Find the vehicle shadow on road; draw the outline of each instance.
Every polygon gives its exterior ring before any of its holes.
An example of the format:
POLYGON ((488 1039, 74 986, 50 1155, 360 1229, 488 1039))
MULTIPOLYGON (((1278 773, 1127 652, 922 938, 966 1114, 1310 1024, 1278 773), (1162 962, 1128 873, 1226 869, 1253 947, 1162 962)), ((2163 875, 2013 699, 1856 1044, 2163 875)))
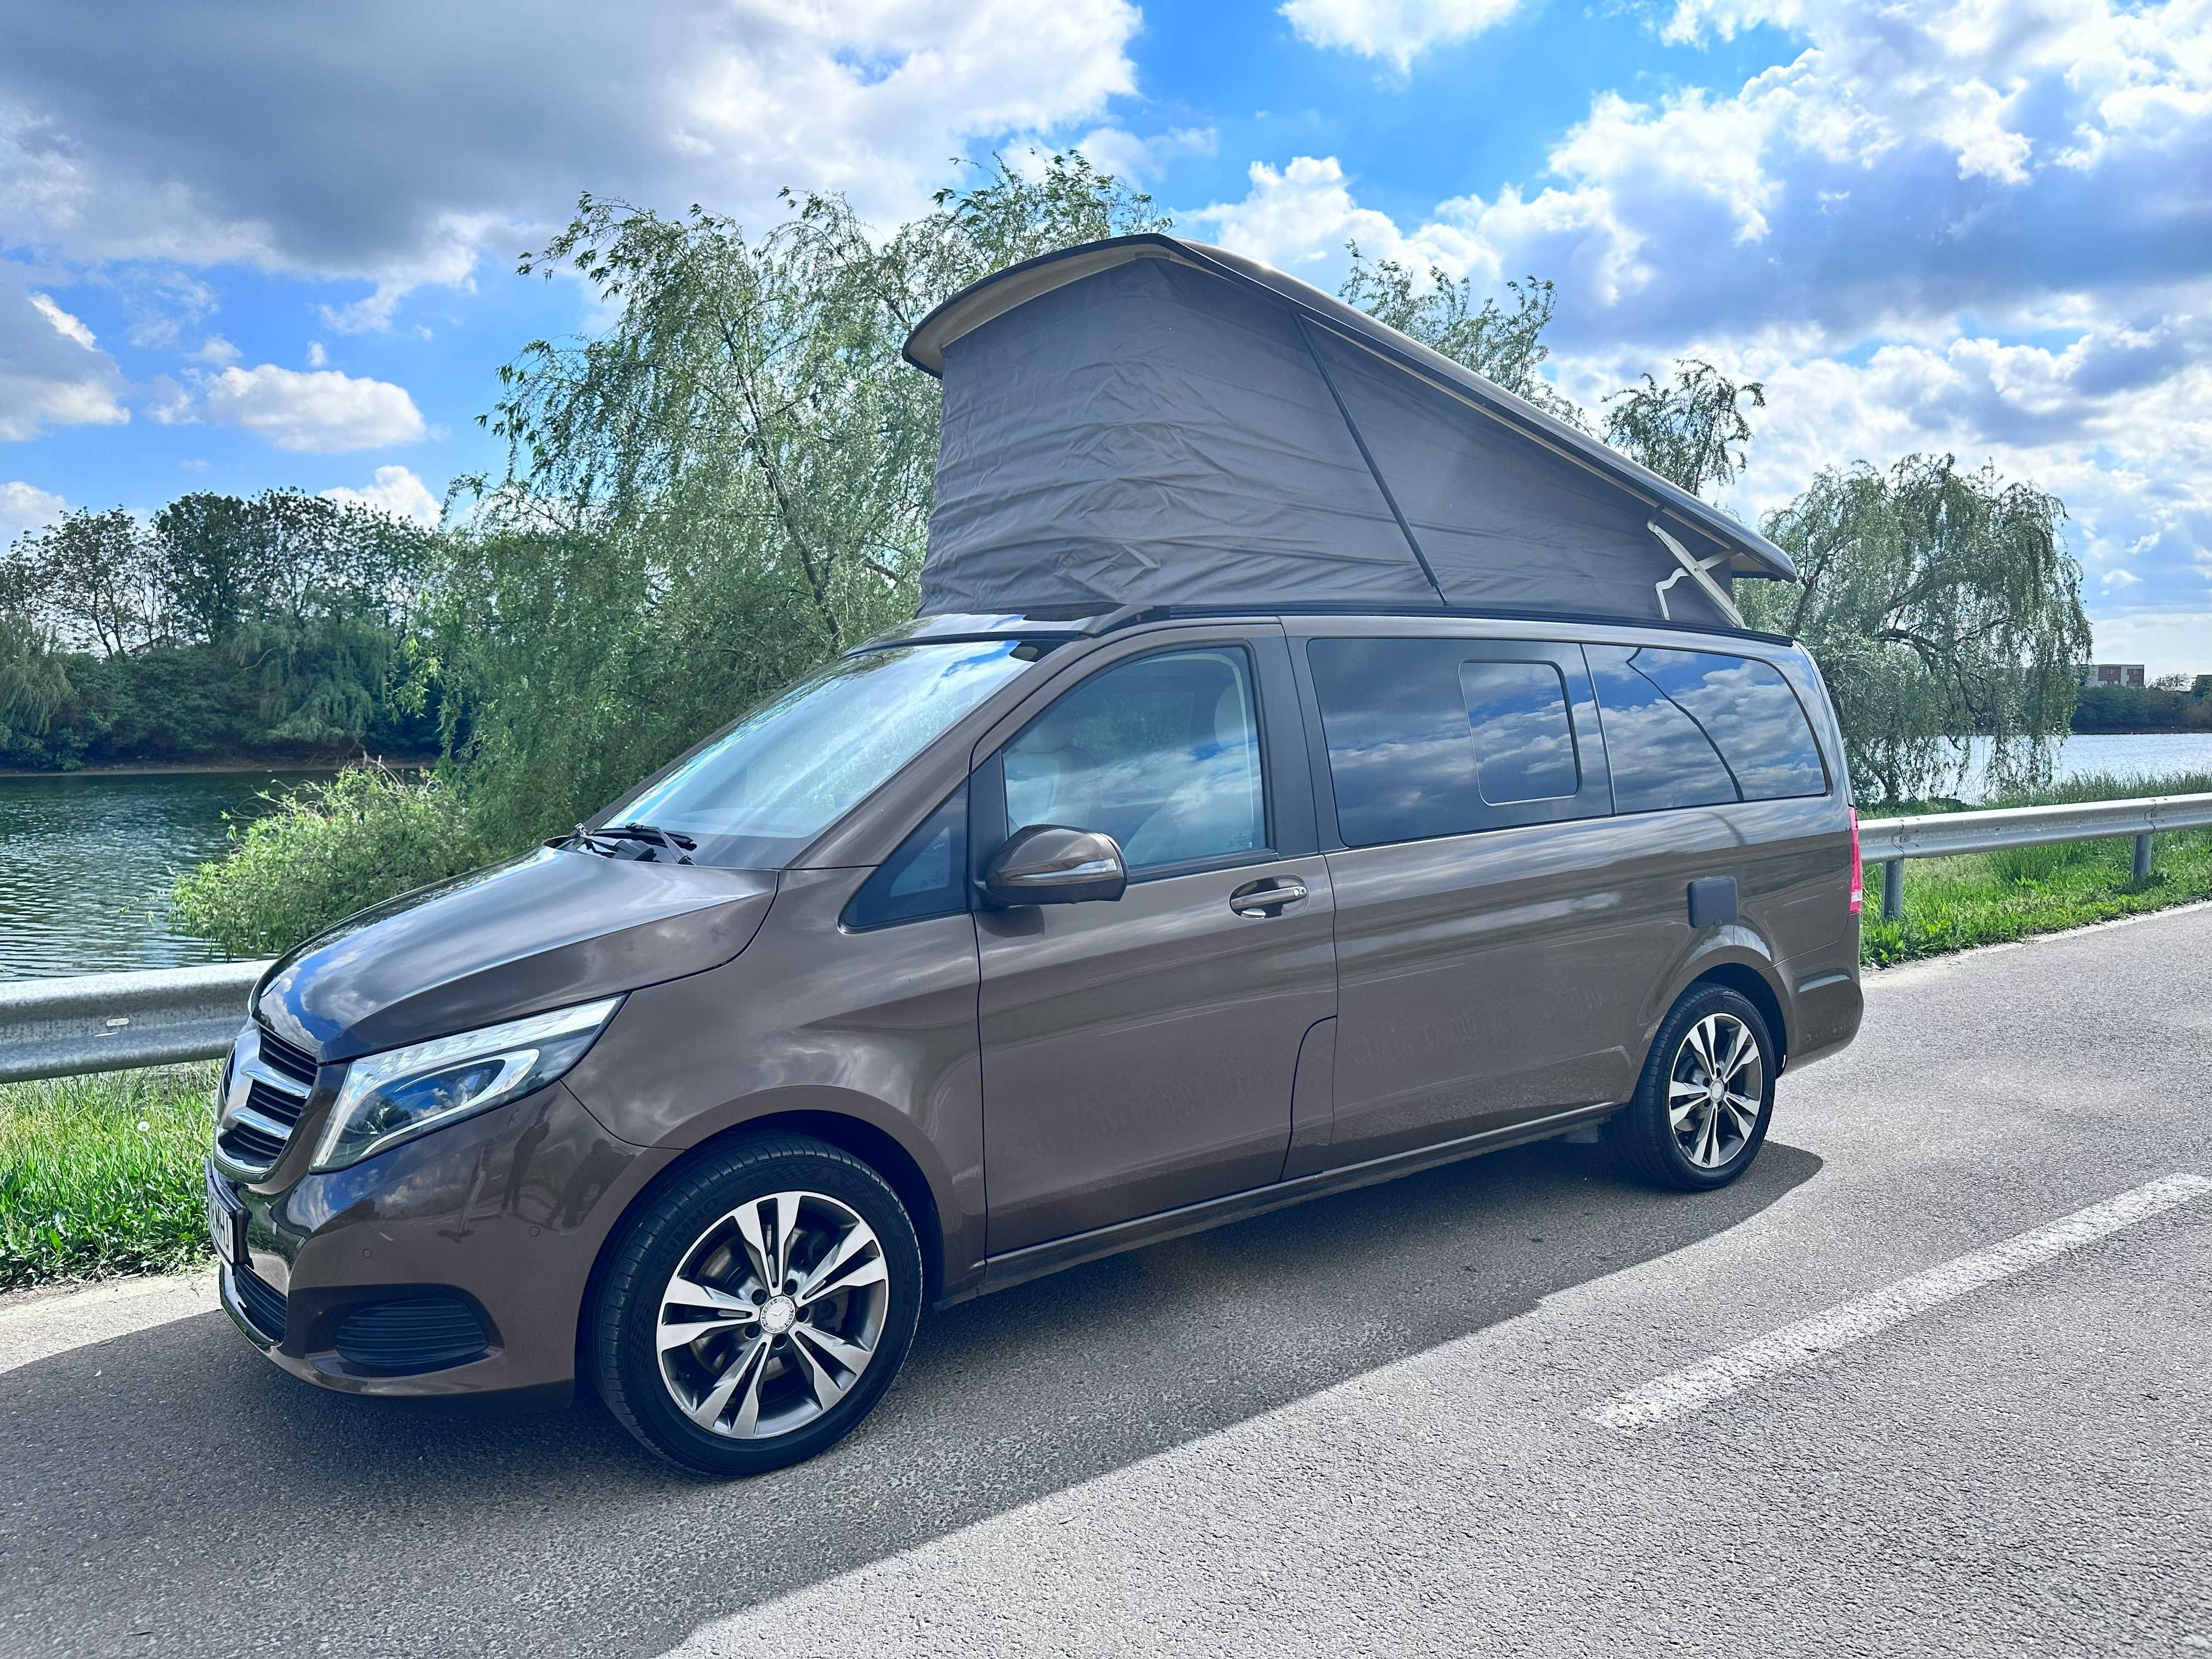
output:
POLYGON ((927 1319, 898 1387, 855 1437, 810 1463, 745 1484, 690 1480, 651 1462, 593 1403, 552 1411, 458 1402, 371 1401, 318 1393, 266 1364, 218 1314, 186 1320, 25 1365, 0 1382, 9 1477, 0 1518, 0 1617, 26 1644, 76 1652, 229 1653, 247 1630, 270 1651, 311 1651, 319 1638, 371 1653, 652 1654, 701 1623, 835 1575, 1514 1316, 1551 1295, 1727 1231, 1811 1178, 1822 1165, 1812 1152, 1772 1142, 1745 1179, 1715 1194, 1663 1194, 1626 1183, 1599 1152, 1548 1142, 1470 1161, 1072 1270, 927 1319))

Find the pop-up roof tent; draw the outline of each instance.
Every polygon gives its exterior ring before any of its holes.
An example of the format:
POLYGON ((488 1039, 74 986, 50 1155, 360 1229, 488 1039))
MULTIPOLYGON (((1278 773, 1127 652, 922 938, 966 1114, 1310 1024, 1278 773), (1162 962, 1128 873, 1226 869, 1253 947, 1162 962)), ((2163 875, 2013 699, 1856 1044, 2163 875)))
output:
POLYGON ((974 285, 932 312, 906 343, 907 360, 944 380, 943 428, 922 591, 922 615, 1097 609, 1133 603, 1191 606, 1430 608, 1735 624, 1732 575, 1796 579, 1789 558, 1759 534, 1519 397, 1311 287, 1222 249, 1152 234, 1084 245, 1013 266, 974 285))

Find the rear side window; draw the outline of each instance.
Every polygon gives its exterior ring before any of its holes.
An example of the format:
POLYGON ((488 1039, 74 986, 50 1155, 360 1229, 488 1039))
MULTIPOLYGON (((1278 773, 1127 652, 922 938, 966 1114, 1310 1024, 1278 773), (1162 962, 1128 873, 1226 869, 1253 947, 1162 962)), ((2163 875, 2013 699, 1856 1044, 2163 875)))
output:
POLYGON ((1532 821, 1526 804, 1559 801, 1558 817, 1572 816, 1583 775, 1565 684, 1557 667, 1547 661, 1487 659, 1480 641, 1395 639, 1314 639, 1307 651, 1327 743, 1340 835, 1349 846, 1367 846, 1462 834, 1499 823, 1532 821), (1521 808, 1504 816, 1491 809, 1521 808))
POLYGON ((1801 704, 1780 672, 1764 661, 1720 653, 1592 645, 1585 648, 1601 711, 1617 811, 1631 811, 1825 794, 1828 782, 1819 750, 1801 704))

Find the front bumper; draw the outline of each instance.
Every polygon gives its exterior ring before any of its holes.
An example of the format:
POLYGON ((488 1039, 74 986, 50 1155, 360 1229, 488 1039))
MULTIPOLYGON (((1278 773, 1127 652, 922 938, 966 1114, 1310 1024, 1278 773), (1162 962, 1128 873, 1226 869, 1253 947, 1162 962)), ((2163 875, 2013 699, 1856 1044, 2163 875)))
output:
POLYGON ((631 1145, 610 1134, 559 1082, 488 1113, 447 1127, 343 1170, 301 1176, 284 1186, 246 1185, 210 1171, 245 1209, 244 1248, 237 1266, 220 1270, 222 1303, 242 1332, 279 1367, 323 1388, 371 1395, 450 1395, 565 1388, 574 1383, 579 1316, 599 1250, 632 1197, 678 1154, 631 1145))

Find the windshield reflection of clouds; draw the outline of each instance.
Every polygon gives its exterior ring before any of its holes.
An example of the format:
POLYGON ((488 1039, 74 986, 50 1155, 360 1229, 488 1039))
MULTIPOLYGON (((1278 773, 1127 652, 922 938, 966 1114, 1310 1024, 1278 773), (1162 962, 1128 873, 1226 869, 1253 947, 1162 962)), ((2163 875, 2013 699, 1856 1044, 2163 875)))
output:
POLYGON ((817 834, 995 690, 1028 668, 1015 640, 900 646, 843 657, 757 709, 670 775, 618 808, 618 817, 689 833, 804 841, 817 834))

